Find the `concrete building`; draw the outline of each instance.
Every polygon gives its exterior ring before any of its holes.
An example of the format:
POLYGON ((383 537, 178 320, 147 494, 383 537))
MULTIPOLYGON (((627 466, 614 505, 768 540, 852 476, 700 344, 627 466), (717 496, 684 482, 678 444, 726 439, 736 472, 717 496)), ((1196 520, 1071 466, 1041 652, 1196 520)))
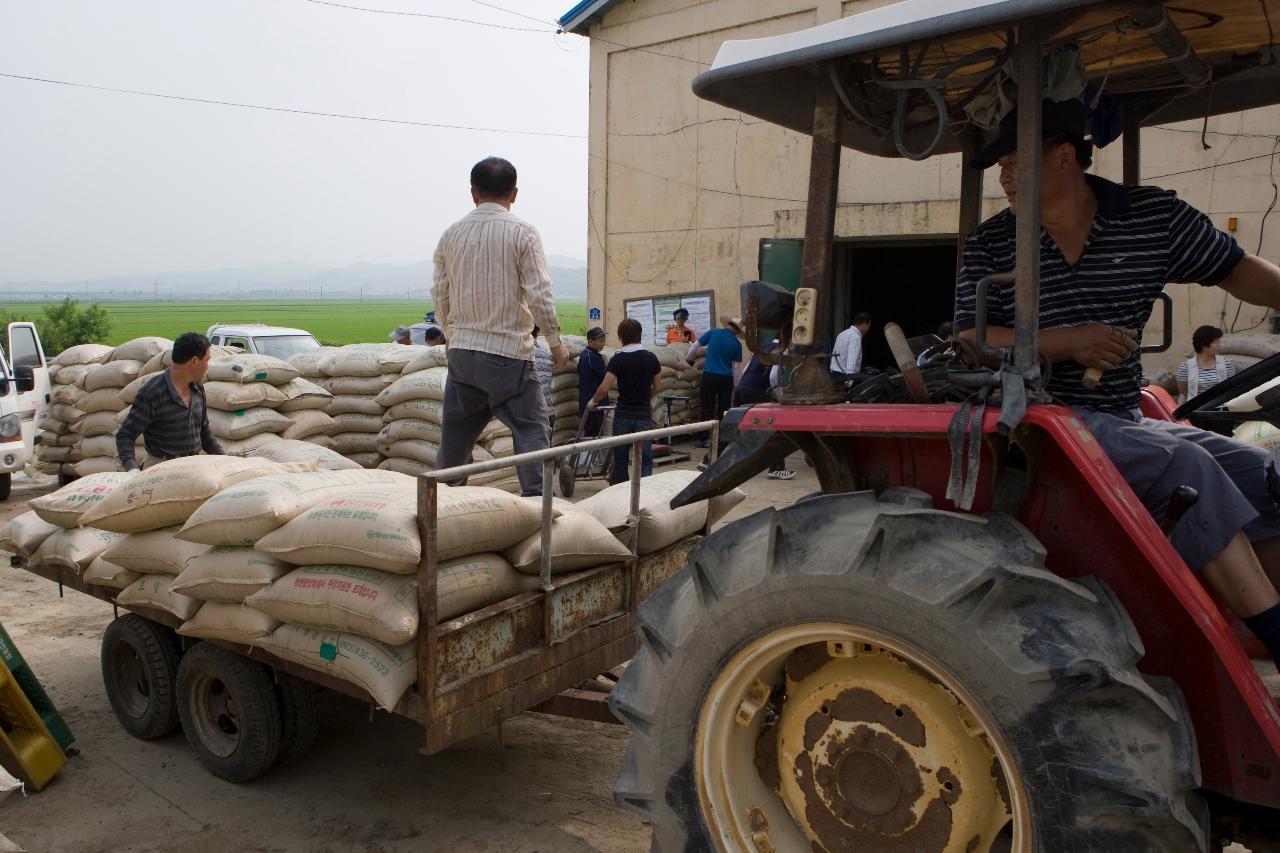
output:
MULTIPOLYGON (((738 314, 738 284, 749 279, 784 280, 798 270, 809 159, 808 138, 695 98, 690 85, 695 76, 709 67, 723 41, 772 36, 803 29, 888 4, 877 0, 585 0, 560 19, 565 29, 590 37, 589 307, 601 309, 604 327, 611 328, 625 315, 627 301, 704 293, 714 296, 714 314, 738 314)), ((837 219, 839 322, 858 310, 872 310, 877 326, 894 319, 911 335, 931 331, 952 312, 960 165, 956 154, 918 162, 844 152, 837 219)), ((1141 171, 1145 182, 1173 189, 1225 229, 1233 222, 1235 236, 1247 250, 1280 261, 1280 214, 1273 214, 1259 246, 1266 211, 1275 205, 1276 152, 1280 147, 1280 108, 1211 117, 1203 134, 1200 121, 1144 129, 1141 171)), ((1174 347, 1168 354, 1147 356, 1149 373, 1171 368, 1189 353, 1192 329, 1203 324, 1271 332, 1271 311, 1240 304, 1215 287, 1171 286, 1175 307, 1174 347)), ((1096 153, 1094 171, 1118 182, 1122 171, 1119 141, 1096 153)), ((984 217, 1006 206, 993 170, 986 175, 984 217)), ((867 351, 871 364, 888 356, 875 329, 867 351)), ((1147 328, 1148 340, 1159 339, 1159 314, 1147 328)))

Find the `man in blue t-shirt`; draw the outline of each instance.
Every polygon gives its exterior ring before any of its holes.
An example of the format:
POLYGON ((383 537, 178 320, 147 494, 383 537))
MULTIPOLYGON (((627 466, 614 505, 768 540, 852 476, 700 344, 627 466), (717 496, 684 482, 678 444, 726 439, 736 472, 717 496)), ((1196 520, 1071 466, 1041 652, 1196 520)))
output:
POLYGON ((606 372, 606 364, 601 352, 605 346, 606 334, 601 327, 592 327, 587 333, 587 346, 579 354, 577 366, 579 394, 579 414, 584 417, 585 423, 581 431, 583 436, 598 437, 604 413, 594 410, 586 412, 593 396, 603 380, 606 372))
MULTIPOLYGON (((612 435, 617 436, 647 430, 652 427, 650 400, 659 390, 661 365, 656 355, 644 349, 640 343, 644 331, 638 321, 628 318, 619 323, 618 335, 623 347, 609 360, 604 377, 588 405, 589 412, 616 386, 618 390, 612 435)), ((617 483, 628 479, 630 448, 624 445, 614 449, 614 466, 611 481, 617 483)), ((651 442, 644 441, 642 449, 641 477, 652 474, 651 442)))
MULTIPOLYGON (((706 355, 700 387, 701 416, 703 420, 720 420, 730 407, 738 365, 742 362, 742 347, 738 337, 742 332, 742 321, 722 315, 721 320, 722 327, 709 330, 703 333, 689 349, 687 360, 690 364, 694 363, 699 352, 705 349, 706 355)), ((708 447, 710 436, 703 434, 698 441, 697 447, 708 447)))

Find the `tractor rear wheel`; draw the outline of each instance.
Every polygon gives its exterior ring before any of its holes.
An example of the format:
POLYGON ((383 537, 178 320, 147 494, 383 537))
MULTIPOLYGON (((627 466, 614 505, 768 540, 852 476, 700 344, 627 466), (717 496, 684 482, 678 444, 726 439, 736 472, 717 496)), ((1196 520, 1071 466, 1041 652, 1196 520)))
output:
POLYGON ((1097 581, 1069 582, 1044 569, 1044 550, 1029 532, 1005 515, 979 517, 934 511, 925 493, 892 488, 878 499, 871 493, 828 495, 744 518, 698 544, 685 568, 640 609, 641 649, 610 697, 611 708, 633 731, 614 797, 652 821, 655 851, 882 853, 901 851, 1126 851, 1205 851, 1207 811, 1196 793, 1200 768, 1186 709, 1173 683, 1144 677, 1135 668, 1144 650, 1131 621, 1106 587, 1097 581))

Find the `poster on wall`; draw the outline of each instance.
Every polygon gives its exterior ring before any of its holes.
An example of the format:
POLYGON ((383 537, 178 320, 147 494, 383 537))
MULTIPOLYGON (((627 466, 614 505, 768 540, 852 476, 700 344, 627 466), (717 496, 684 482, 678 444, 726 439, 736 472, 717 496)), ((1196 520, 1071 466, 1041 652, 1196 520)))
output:
POLYGON ((666 344, 668 330, 674 323, 672 315, 676 309, 683 308, 690 313, 685 326, 696 336, 714 327, 714 298, 711 292, 694 293, 645 299, 625 300, 624 305, 627 317, 638 321, 642 328, 642 342, 649 344, 666 344))

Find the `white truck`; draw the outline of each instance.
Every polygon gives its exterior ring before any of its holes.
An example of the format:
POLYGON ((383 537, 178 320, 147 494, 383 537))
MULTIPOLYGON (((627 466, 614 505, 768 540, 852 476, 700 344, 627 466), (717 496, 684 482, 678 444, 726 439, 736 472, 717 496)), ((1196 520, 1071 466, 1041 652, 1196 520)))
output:
POLYGON ((301 329, 273 326, 257 323, 240 324, 215 324, 208 329, 206 335, 214 345, 238 347, 246 352, 268 355, 282 360, 301 352, 319 348, 320 344, 311 333, 301 329))
POLYGON ((50 399, 50 379, 45 356, 35 324, 28 322, 15 322, 8 325, 8 352, 0 351, 0 500, 8 499, 12 486, 12 474, 23 469, 33 458, 39 425, 46 417, 50 399))

